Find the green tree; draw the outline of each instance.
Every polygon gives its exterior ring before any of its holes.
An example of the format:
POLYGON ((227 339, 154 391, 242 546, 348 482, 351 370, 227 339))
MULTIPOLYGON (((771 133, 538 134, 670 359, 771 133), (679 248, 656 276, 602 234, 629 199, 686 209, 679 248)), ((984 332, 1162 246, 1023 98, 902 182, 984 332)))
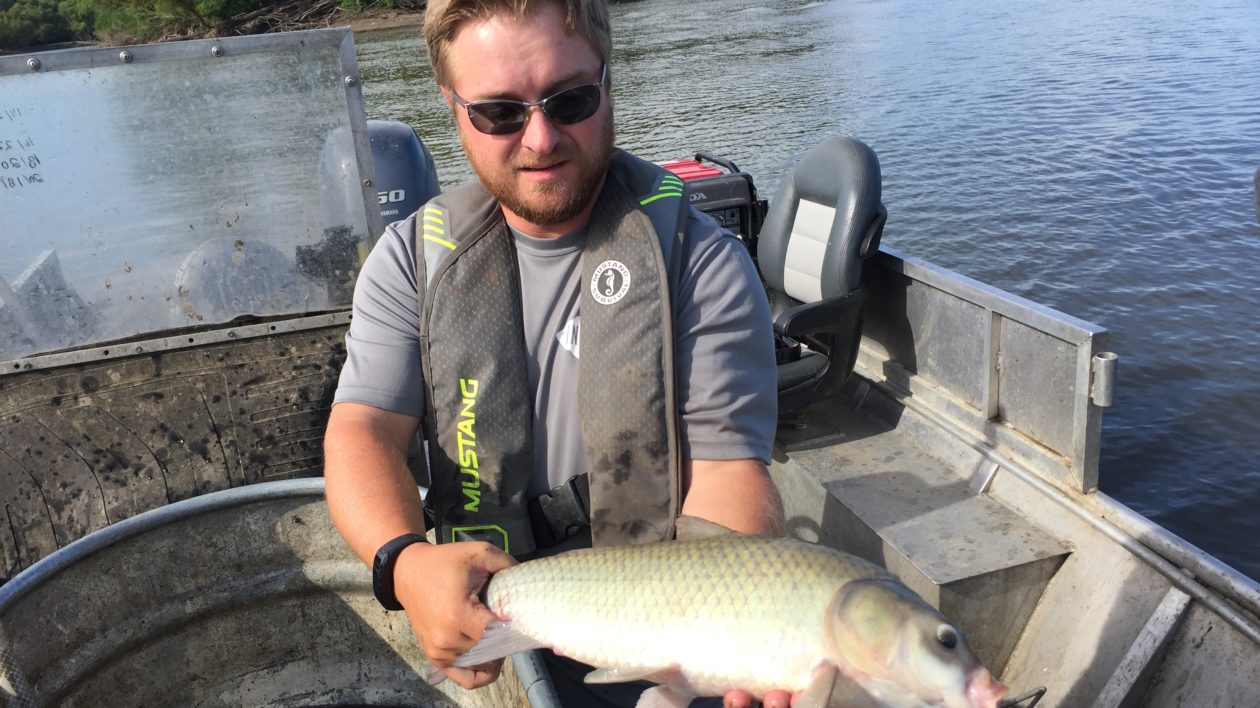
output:
POLYGON ((0 48, 9 49, 21 49, 40 45, 73 40, 77 37, 72 23, 61 11, 58 0, 0 0, 0 48))

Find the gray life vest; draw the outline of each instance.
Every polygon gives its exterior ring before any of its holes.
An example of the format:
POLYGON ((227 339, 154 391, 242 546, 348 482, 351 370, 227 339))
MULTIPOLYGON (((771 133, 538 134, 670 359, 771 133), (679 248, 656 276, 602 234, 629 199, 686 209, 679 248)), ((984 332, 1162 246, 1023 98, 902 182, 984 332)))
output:
MULTIPOLYGON (((518 556, 535 550, 525 496, 532 473, 533 400, 528 381, 516 245, 498 204, 478 182, 435 197, 417 212, 417 281, 420 285, 420 347, 427 402, 426 431, 431 485, 427 499, 439 542, 482 539, 518 556)), ((670 284, 678 282, 688 208, 683 181, 662 168, 617 150, 593 211, 581 260, 581 346, 578 392, 582 437, 588 468, 593 545, 652 542, 672 538, 681 500, 670 284)))

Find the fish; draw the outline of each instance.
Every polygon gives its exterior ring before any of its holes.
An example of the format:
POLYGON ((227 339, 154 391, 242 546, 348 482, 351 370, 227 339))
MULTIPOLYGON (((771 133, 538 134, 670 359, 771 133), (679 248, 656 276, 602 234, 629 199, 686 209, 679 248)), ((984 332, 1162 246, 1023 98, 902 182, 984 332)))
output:
MULTIPOLYGON (((895 707, 995 708, 1006 690, 971 652, 960 630, 886 570, 859 558, 822 545, 786 538, 725 534, 648 544, 576 550, 519 564, 494 574, 483 591, 484 601, 498 619, 490 623, 478 644, 457 659, 454 666, 473 667, 524 650, 544 647, 597 668, 585 677, 586 683, 609 683, 645 679, 659 684, 643 693, 635 708, 684 707, 694 697, 719 696, 738 688, 759 699, 773 688, 803 693, 795 706, 826 707, 833 693, 846 696, 844 705, 895 707)), ((434 668, 428 678, 435 684, 445 677, 434 668)))

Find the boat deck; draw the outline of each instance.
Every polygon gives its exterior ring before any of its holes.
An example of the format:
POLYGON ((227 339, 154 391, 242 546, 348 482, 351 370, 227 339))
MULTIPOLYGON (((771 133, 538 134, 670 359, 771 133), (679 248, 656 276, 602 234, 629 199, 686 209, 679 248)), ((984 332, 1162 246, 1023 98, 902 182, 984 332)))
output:
POLYGON ((975 442, 952 436, 920 412, 893 399, 887 388, 859 377, 844 395, 818 404, 781 429, 772 472, 784 498, 789 533, 835 546, 887 567, 963 629, 978 656, 1001 676, 1015 696, 1046 686, 1040 706, 1239 705, 1254 703, 1260 690, 1260 664, 1253 641, 1178 588, 1163 574, 1079 517, 1045 498, 1043 492, 978 450, 975 442), (1206 663, 1199 647, 1211 646, 1213 658, 1206 663))
POLYGON ((929 451, 917 443, 910 428, 919 425, 911 414, 886 419, 844 397, 822 403, 805 412, 797 423, 803 427, 782 426, 779 435, 780 455, 776 462, 776 481, 785 497, 790 534, 832 545, 888 568, 962 627, 978 656, 997 672, 1005 665, 1019 637, 1008 628, 1025 624, 1045 586, 1068 554, 1069 548, 1010 508, 977 492, 986 468, 969 475, 973 460, 941 458, 944 447, 929 451))

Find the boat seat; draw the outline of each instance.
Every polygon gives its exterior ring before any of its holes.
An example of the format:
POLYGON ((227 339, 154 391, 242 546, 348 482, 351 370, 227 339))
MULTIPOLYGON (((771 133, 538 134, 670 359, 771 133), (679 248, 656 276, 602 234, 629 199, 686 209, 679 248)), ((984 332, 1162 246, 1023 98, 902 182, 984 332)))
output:
POLYGON ((759 236, 757 248, 758 265, 769 296, 779 355, 778 377, 779 411, 788 414, 835 393, 852 372, 859 346, 864 294, 861 278, 863 261, 877 251, 887 213, 881 202, 881 173, 876 155, 869 146, 851 137, 831 136, 807 152, 785 178, 771 203, 759 236))

